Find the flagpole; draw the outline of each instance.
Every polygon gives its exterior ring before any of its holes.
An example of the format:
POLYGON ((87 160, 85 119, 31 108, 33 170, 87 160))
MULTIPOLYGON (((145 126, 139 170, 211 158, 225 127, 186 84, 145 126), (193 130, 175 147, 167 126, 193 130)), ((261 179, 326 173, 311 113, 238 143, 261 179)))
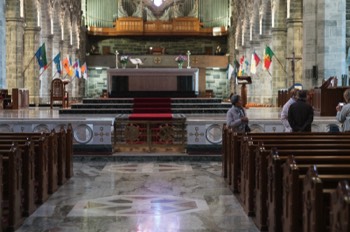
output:
POLYGON ((51 65, 53 60, 51 60, 49 64, 48 64, 46 68, 44 68, 44 71, 40 74, 38 78, 40 78, 43 73, 47 70, 47 67, 51 65))
POLYGON ((25 68, 22 73, 23 78, 25 73, 25 72, 28 68, 32 62, 35 56, 35 54, 31 59, 28 64, 25 68))
POLYGON ((272 79, 272 76, 268 69, 266 69, 266 70, 272 79))
POLYGON ((287 74, 286 70, 285 69, 279 60, 276 55, 274 56, 275 58, 281 66, 284 72, 287 74))
POLYGON ((53 74, 52 79, 54 79, 54 78, 58 72, 57 70, 54 75, 53 74))

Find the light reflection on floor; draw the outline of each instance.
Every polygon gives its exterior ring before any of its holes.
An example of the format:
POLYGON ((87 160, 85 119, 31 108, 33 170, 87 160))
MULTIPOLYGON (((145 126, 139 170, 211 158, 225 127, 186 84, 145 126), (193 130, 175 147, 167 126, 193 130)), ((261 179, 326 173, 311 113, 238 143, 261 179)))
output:
POLYGON ((16 231, 21 232, 67 231, 80 232, 111 231, 124 232, 166 232, 223 231, 258 231, 251 219, 244 212, 240 204, 230 190, 221 176, 221 162, 190 162, 156 163, 130 162, 119 163, 105 161, 83 162, 74 162, 74 176, 45 202, 39 209, 26 219, 22 227, 16 231))

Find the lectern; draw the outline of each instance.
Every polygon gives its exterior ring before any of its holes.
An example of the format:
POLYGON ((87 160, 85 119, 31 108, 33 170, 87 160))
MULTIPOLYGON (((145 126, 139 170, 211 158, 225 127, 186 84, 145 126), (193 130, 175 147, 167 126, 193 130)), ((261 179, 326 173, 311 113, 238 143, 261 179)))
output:
POLYGON ((241 84, 241 94, 242 102, 242 106, 245 107, 247 103, 247 86, 245 85, 250 84, 252 84, 252 80, 250 76, 237 76, 237 80, 238 84, 241 84))

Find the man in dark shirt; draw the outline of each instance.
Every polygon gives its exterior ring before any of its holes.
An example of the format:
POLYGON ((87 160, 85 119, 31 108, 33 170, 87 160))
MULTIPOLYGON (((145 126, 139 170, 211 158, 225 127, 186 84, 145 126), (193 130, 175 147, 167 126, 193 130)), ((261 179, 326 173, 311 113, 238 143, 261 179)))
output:
POLYGON ((296 102, 291 105, 288 112, 288 121, 291 127, 293 132, 311 132, 311 125, 313 121, 313 118, 314 114, 312 106, 306 102, 307 95, 307 91, 305 90, 301 90, 298 94, 298 98, 296 102))

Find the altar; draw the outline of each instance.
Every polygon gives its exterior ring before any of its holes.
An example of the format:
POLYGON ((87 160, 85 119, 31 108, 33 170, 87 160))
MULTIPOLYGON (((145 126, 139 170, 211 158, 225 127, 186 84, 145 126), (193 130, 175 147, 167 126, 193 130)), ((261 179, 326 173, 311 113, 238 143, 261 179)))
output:
POLYGON ((198 74, 199 70, 196 68, 185 69, 171 68, 146 68, 132 69, 111 69, 107 70, 107 80, 108 96, 111 97, 196 97, 198 94, 198 74))

